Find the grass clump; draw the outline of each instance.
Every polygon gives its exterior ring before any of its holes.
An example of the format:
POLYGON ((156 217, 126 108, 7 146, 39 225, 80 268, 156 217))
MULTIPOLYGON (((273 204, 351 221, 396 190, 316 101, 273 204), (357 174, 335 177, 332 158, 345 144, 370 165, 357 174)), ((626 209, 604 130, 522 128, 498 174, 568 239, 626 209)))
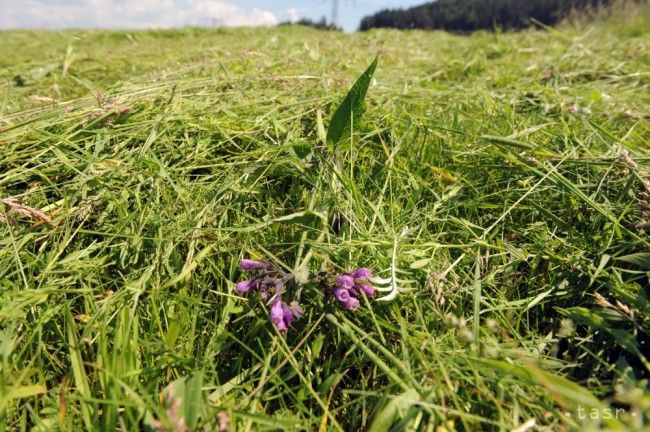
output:
POLYGON ((301 430, 507 430, 532 426, 548 430, 570 430, 581 426, 643 429, 648 419, 648 183, 648 20, 629 33, 615 20, 551 31, 455 36, 444 33, 380 31, 348 35, 296 27, 250 30, 188 30, 133 32, 0 32, 1 89, 0 110, 0 216, 0 424, 6 429, 301 430), (391 302, 363 302, 354 313, 338 307, 314 284, 299 288, 301 301, 314 305, 282 336, 268 321, 265 303, 235 294, 240 258, 267 260, 286 272, 343 273, 362 266, 399 280, 399 292, 391 302), (350 127, 336 149, 327 146, 324 129, 347 90, 377 51, 381 60, 368 93, 364 118, 350 127))

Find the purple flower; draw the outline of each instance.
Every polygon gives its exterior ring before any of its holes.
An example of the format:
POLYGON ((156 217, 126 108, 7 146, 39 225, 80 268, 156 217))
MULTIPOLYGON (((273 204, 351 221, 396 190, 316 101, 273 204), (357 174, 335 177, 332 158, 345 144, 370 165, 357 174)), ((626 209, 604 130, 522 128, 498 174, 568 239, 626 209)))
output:
POLYGON ((333 292, 335 296, 340 302, 344 303, 348 301, 350 297, 350 291, 347 289, 342 287, 338 287, 333 289, 333 292))
POLYGON ((332 288, 332 292, 337 300, 345 307, 350 310, 356 310, 360 305, 359 299, 362 294, 370 298, 374 296, 375 292, 375 288, 368 284, 368 279, 373 276, 371 270, 367 268, 359 268, 350 272, 342 274, 336 277, 335 284, 332 288))
POLYGON ((339 286, 346 289, 352 289, 354 285, 354 280, 352 276, 345 274, 337 277, 336 279, 339 286))
POLYGON ((266 268, 267 267, 265 263, 260 262, 249 259, 242 259, 239 264, 240 268, 243 270, 261 270, 266 268))
POLYGON ((360 305, 358 298, 354 297, 350 297, 347 301, 342 304, 349 310, 355 311, 360 305))
POLYGON ((359 289, 367 296, 371 299, 374 295, 376 290, 376 288, 370 285, 369 285, 362 284, 358 285, 359 289))
POLYGON ((256 284, 257 286, 255 279, 250 279, 252 280, 246 280, 238 282, 235 286, 235 292, 238 294, 244 294, 248 292, 251 288, 255 288, 256 284))
POLYGON ((265 301, 269 296, 270 292, 280 295, 285 283, 290 279, 284 274, 272 266, 272 264, 266 261, 260 262, 248 259, 242 259, 239 264, 241 270, 250 270, 258 272, 255 276, 250 279, 239 282, 235 285, 235 292, 240 295, 252 292, 257 292, 265 301))
POLYGON ((366 280, 371 278, 372 277, 372 273, 370 269, 363 267, 355 270, 349 273, 352 278, 359 279, 364 279, 366 280))
POLYGON ((273 303, 269 315, 271 321, 280 332, 285 333, 291 325, 294 320, 300 318, 303 312, 299 304, 295 301, 288 305, 279 298, 277 298, 273 303))
POLYGON ((350 310, 354 310, 358 308, 360 304, 358 299, 352 295, 352 290, 341 287, 333 288, 333 292, 337 300, 341 302, 346 308, 350 310))

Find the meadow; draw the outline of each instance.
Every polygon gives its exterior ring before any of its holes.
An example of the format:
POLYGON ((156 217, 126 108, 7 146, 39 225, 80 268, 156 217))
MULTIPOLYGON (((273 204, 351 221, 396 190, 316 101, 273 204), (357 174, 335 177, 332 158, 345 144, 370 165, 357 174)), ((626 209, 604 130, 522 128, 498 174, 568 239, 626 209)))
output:
POLYGON ((4 31, 0 37, 0 430, 193 430, 476 431, 645 430, 650 423, 650 305, 648 301, 650 266, 650 10, 640 5, 625 13, 521 31, 454 35, 442 32, 376 30, 352 35, 293 26, 262 29, 193 29, 137 31, 4 31), (293 276, 286 286, 304 310, 285 333, 272 324, 264 296, 235 292, 236 284, 251 275, 238 267, 242 258, 263 261, 293 276), (356 311, 341 306, 323 278, 362 267, 370 269, 392 289, 361 299, 356 311), (378 64, 367 91, 364 111, 334 144, 326 136, 334 111, 376 55, 378 64))

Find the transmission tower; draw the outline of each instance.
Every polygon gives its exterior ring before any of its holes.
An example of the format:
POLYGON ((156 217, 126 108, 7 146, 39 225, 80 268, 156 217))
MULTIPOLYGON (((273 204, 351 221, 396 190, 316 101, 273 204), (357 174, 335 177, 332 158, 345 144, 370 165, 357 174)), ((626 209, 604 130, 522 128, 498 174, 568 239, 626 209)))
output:
POLYGON ((331 13, 330 24, 336 26, 338 18, 338 8, 339 0, 332 0, 332 9, 331 13))

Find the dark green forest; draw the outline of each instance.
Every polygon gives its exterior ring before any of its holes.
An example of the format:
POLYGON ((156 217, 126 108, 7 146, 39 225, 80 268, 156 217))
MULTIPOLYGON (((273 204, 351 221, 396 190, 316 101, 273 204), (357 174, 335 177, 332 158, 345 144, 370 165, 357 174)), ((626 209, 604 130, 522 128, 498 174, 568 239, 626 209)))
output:
POLYGON ((372 28, 427 29, 442 29, 451 31, 466 32, 482 29, 519 29, 529 27, 533 18, 547 25, 554 25, 574 11, 593 10, 613 4, 613 0, 440 0, 407 9, 391 10, 383 10, 375 14, 362 19, 359 30, 364 31, 372 28))

